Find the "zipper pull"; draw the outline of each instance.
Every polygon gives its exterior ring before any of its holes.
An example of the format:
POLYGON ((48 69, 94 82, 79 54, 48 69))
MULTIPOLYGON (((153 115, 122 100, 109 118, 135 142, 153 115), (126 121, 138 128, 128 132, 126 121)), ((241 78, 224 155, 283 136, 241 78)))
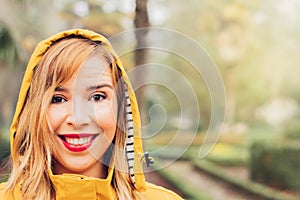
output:
POLYGON ((144 155, 144 162, 145 162, 147 167, 148 167, 152 164, 154 164, 154 159, 150 156, 149 152, 145 152, 144 155))

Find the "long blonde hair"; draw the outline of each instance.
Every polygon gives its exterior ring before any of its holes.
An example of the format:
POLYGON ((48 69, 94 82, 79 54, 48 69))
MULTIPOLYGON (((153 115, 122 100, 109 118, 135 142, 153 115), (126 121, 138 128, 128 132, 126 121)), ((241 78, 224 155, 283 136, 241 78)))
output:
POLYGON ((53 139, 47 118, 47 110, 52 98, 55 88, 59 85, 67 82, 88 57, 93 55, 97 55, 106 60, 111 66, 113 77, 113 82, 116 89, 117 98, 119 103, 118 108, 118 119, 112 154, 108 160, 114 160, 115 168, 112 183, 118 199, 136 199, 137 197, 133 184, 129 177, 127 163, 125 160, 125 142, 127 134, 123 131, 126 130, 124 89, 124 85, 118 83, 122 76, 120 71, 115 63, 112 54, 100 43, 92 41, 88 39, 76 37, 67 37, 56 42, 48 49, 39 63, 35 68, 34 73, 29 91, 21 112, 14 139, 14 145, 11 152, 13 159, 12 164, 13 166, 7 189, 13 191, 19 183, 21 186, 21 191, 24 199, 44 199, 46 200, 55 199, 56 192, 48 173, 48 169, 51 169, 53 147, 53 139))

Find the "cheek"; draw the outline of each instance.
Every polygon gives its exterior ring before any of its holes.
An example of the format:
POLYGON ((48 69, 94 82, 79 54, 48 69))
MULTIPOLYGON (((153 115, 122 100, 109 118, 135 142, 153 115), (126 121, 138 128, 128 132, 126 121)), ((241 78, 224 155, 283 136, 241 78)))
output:
POLYGON ((62 109, 58 109, 54 106, 56 105, 50 105, 48 109, 47 115, 50 123, 51 128, 55 131, 60 125, 63 121, 64 117, 64 111, 62 109))
POLYGON ((95 115, 97 124, 102 130, 107 137, 111 139, 113 138, 116 130, 117 118, 117 106, 114 104, 108 102, 106 105, 96 106, 95 107, 95 115))

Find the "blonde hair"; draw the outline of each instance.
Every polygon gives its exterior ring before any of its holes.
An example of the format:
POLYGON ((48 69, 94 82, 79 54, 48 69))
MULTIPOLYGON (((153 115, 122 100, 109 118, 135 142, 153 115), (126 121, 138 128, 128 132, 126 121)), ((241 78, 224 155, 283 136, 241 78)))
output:
POLYGON ((53 148, 53 137, 50 133, 52 132, 48 122, 46 113, 56 87, 68 81, 74 73, 83 63, 87 58, 93 55, 97 55, 104 59, 110 64, 113 76, 113 82, 116 89, 117 98, 119 103, 118 108, 118 118, 117 127, 111 154, 108 153, 110 162, 114 162, 115 168, 113 176, 112 184, 116 192, 117 199, 137 199, 137 194, 134 189, 134 185, 129 177, 128 166, 125 157, 125 142, 127 134, 123 132, 126 130, 124 89, 124 85, 119 83, 122 76, 118 66, 114 63, 115 59, 109 51, 101 43, 92 41, 88 39, 76 37, 67 37, 56 42, 48 49, 39 63, 35 68, 34 73, 29 91, 21 112, 14 139, 14 145, 11 152, 13 159, 13 166, 7 189, 13 191, 19 183, 21 186, 21 191, 24 199, 42 199, 46 200, 55 199, 55 189, 51 181, 47 169, 51 169, 53 148))

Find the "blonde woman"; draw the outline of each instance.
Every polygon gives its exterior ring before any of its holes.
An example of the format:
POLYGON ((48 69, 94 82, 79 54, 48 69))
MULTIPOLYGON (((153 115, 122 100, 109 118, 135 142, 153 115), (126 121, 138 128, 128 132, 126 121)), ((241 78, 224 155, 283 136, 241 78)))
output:
POLYGON ((135 96, 120 60, 116 56, 109 42, 103 36, 88 30, 75 29, 59 33, 38 44, 28 64, 21 87, 15 114, 10 131, 12 164, 13 165, 9 181, 0 185, 0 200, 21 199, 31 200, 36 199, 42 200, 107 199, 182 199, 177 195, 170 191, 146 182, 142 170, 142 164, 143 152, 141 139, 139 114, 135 96))

